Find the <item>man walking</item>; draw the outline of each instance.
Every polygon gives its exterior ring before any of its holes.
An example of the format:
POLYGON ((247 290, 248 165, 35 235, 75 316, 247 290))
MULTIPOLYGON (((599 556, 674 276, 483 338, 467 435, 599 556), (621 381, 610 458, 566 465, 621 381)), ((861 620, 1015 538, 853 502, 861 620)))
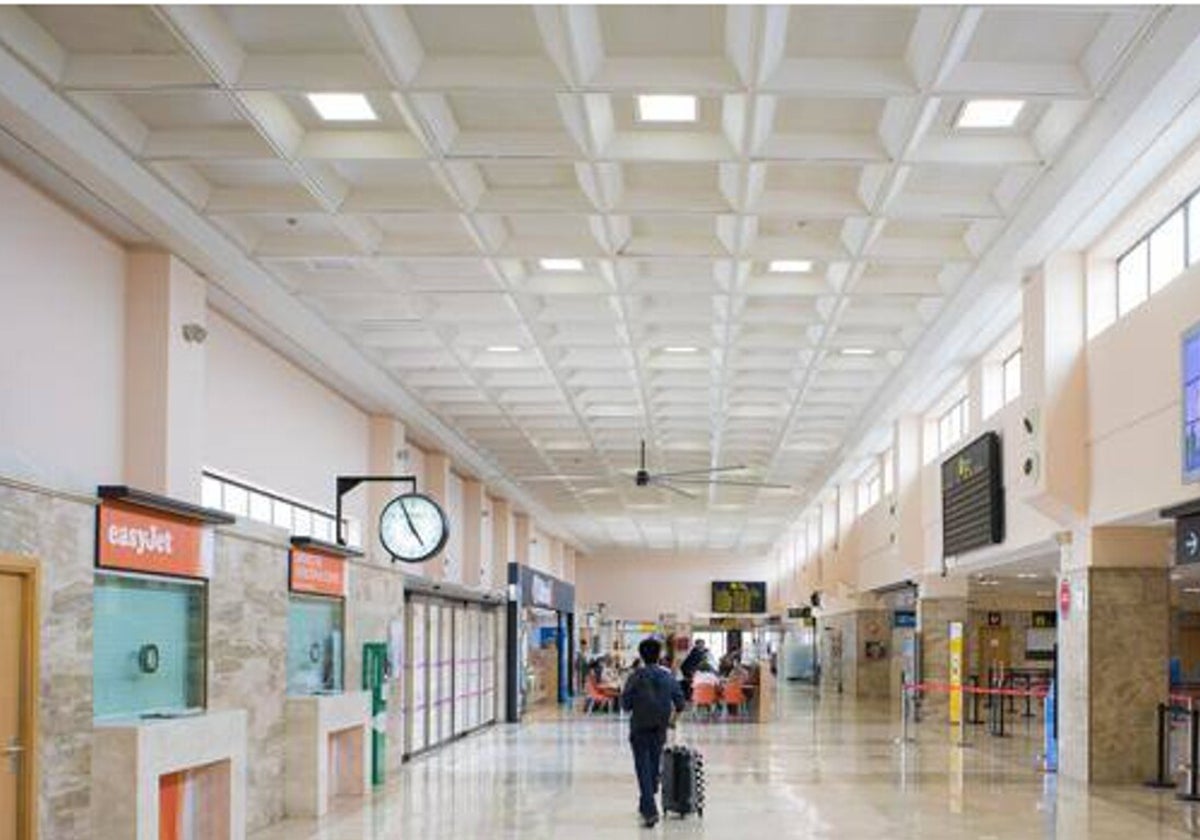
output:
POLYGON ((683 692, 686 700, 690 700, 693 680, 696 673, 708 659, 708 653, 704 640, 698 638, 680 666, 680 671, 683 682, 683 692))
POLYGON ((621 709, 631 713, 630 740, 640 792, 639 807, 644 826, 653 827, 659 819, 656 797, 659 779, 661 756, 672 719, 673 713, 682 711, 685 703, 681 688, 668 670, 660 665, 662 646, 658 639, 648 638, 639 643, 638 651, 643 665, 629 677, 621 696, 621 709))

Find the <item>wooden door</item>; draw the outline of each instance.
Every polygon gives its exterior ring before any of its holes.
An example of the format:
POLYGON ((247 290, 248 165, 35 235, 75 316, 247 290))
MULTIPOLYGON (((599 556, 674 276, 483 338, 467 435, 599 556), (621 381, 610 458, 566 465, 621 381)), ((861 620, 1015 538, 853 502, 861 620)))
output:
POLYGON ((978 675, 982 683, 986 679, 989 669, 1001 666, 1006 669, 1011 668, 1011 628, 1005 627, 980 627, 978 638, 979 642, 977 663, 978 675))
POLYGON ((19 840, 26 807, 24 792, 27 788, 26 774, 29 764, 25 752, 22 699, 24 682, 27 678, 25 662, 26 638, 24 596, 25 579, 17 575, 0 572, 0 840, 19 840))

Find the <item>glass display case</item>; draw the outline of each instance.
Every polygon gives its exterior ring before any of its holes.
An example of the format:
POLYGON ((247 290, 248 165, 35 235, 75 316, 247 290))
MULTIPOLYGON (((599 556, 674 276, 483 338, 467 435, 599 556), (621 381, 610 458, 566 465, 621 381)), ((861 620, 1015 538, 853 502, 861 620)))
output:
POLYGON ((96 574, 94 592, 94 667, 93 671, 94 715, 99 719, 152 714, 175 714, 205 707, 206 637, 206 587, 203 582, 154 578, 108 572, 96 574))
POLYGON ((288 619, 287 694, 296 695, 339 692, 343 690, 343 659, 344 603, 340 598, 301 595, 293 593, 289 598, 288 619))

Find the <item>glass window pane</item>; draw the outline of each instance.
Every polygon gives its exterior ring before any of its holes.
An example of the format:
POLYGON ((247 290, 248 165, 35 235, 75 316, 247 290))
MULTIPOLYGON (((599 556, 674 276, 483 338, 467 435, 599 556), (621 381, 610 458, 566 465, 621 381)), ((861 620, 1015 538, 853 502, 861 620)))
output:
POLYGON ((1007 404, 1018 398, 1021 392, 1021 352, 1017 351, 1004 362, 1003 371, 1003 381, 1004 403, 1007 404))
POLYGON ((343 647, 344 605, 341 599, 290 595, 288 610, 287 689, 289 694, 311 694, 320 692, 341 690, 343 682, 343 647))
POLYGON ((275 500, 274 505, 274 524, 278 527, 291 531, 293 526, 293 509, 291 504, 279 500, 275 500))
POLYGON ((264 522, 269 524, 272 520, 272 503, 270 498, 260 493, 250 493, 250 517, 257 521, 264 522))
POLYGON ((1193 264, 1200 260, 1200 193, 1191 199, 1188 205, 1188 230, 1187 234, 1189 257, 1189 262, 1193 264))
POLYGON ((1150 287, 1151 293, 1158 291, 1182 273, 1185 264, 1184 225, 1184 215, 1182 209, 1177 211, 1159 226, 1150 237, 1150 287))
POLYGON ((228 512, 238 516, 247 516, 249 501, 247 492, 243 489, 230 484, 225 485, 224 499, 225 505, 224 509, 228 512))
POLYGON ((312 536, 316 539, 327 542, 332 542, 332 526, 331 522, 327 517, 314 515, 313 522, 312 536))
POLYGON ((218 480, 210 476, 202 476, 202 491, 201 502, 203 506, 218 510, 222 509, 222 483, 218 480))
POLYGON ((1118 261, 1117 267, 1118 283, 1118 313, 1121 317, 1146 300, 1148 293, 1147 263, 1148 259, 1148 244, 1143 241, 1118 261))
POLYGON ((152 580, 100 573, 95 577, 94 602, 93 671, 94 713, 97 718, 132 715, 155 711, 177 711, 205 706, 205 586, 196 584, 152 580))
POLYGON ((311 533, 311 523, 312 517, 309 511, 305 509, 296 507, 294 515, 294 534, 301 536, 309 536, 311 533))

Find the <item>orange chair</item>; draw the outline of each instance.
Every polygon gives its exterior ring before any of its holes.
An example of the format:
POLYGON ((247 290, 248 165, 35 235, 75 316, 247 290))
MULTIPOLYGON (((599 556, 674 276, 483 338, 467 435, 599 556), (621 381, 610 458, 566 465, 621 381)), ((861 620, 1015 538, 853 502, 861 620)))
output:
POLYGON ((748 706, 749 700, 744 688, 743 681, 734 679, 727 682, 724 689, 723 696, 724 701, 727 707, 735 707, 739 715, 743 714, 748 706))
POLYGON ((584 712, 589 713, 601 709, 607 712, 612 711, 615 698, 601 691, 594 677, 589 675, 585 682, 585 693, 584 712))
POLYGON ((712 683, 695 683, 692 688, 693 720, 701 709, 705 711, 706 717, 710 718, 719 705, 718 686, 712 683))

